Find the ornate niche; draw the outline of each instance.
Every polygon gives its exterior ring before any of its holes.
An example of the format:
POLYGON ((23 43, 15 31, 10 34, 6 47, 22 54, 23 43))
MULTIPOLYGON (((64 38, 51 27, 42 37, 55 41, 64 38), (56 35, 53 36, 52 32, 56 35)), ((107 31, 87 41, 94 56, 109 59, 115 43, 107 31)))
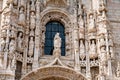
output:
POLYGON ((70 24, 70 20, 68 16, 66 16, 68 15, 62 12, 60 12, 56 10, 57 11, 52 11, 45 13, 47 14, 43 13, 44 14, 46 15, 43 15, 42 19, 41 17, 41 29, 40 27, 41 31, 40 34, 41 32, 41 40, 42 38, 41 43, 41 47, 42 53, 41 51, 42 55, 44 55, 44 51, 45 37, 46 28, 46 24, 51 21, 57 21, 63 24, 65 29, 65 39, 66 37, 65 43, 66 51, 65 49, 66 55, 66 56, 70 56, 71 52, 71 30, 70 32, 71 29, 70 24))

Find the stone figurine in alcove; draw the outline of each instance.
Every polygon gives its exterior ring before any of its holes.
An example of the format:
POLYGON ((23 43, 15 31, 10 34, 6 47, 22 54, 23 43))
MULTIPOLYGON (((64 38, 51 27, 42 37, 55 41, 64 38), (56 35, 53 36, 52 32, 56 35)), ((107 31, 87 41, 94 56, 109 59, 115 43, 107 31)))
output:
POLYGON ((61 39, 59 33, 57 33, 54 38, 54 48, 53 55, 56 57, 60 57, 61 53, 61 39))

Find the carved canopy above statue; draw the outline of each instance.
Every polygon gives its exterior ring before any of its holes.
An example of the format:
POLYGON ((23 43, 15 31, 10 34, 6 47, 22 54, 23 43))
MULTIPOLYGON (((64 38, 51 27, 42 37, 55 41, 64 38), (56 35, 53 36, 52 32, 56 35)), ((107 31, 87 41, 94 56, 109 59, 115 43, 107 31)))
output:
POLYGON ((75 71, 71 69, 63 67, 58 66, 55 66, 51 67, 47 67, 41 68, 31 72, 28 74, 23 78, 20 80, 32 80, 30 79, 35 80, 48 80, 52 79, 53 80, 53 79, 58 80, 87 80, 84 76, 83 74, 82 76, 82 74, 75 71))

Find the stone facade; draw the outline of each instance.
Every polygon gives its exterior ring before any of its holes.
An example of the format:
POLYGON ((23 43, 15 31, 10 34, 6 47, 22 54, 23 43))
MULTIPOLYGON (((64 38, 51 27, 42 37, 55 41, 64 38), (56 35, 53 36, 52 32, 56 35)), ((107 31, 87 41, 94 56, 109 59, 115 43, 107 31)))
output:
POLYGON ((0 0, 0 58, 0 80, 119 80, 120 78, 120 34, 120 5, 120 0, 0 0), (54 42, 52 55, 46 55, 44 49, 45 51, 46 35, 47 29, 46 24, 52 21, 56 21, 60 23, 64 26, 65 40, 65 56, 61 55, 62 51, 61 47, 62 45, 62 40, 58 32, 54 37, 53 42, 54 42))

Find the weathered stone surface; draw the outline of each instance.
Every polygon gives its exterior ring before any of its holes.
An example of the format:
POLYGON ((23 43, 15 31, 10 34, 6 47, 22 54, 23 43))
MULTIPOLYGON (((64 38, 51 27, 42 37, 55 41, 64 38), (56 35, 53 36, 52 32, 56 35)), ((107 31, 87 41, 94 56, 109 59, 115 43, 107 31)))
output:
MULTIPOLYGON (((119 80, 120 78, 120 20, 120 0, 0 0, 0 80, 58 80, 119 80), (55 32, 53 28, 50 30, 46 29, 47 23, 56 22, 53 24, 59 23, 63 25, 64 31, 59 34, 58 38, 54 40, 51 38, 56 38, 55 34, 60 32, 61 29, 55 32), (50 52, 51 55, 45 55, 45 47, 52 48, 50 52), (62 56, 62 48, 66 49, 65 50, 65 56, 62 56), (65 43, 62 39, 63 35, 65 38, 65 43), (44 44, 48 41, 51 40, 47 45, 44 44), (46 36, 47 30, 50 34, 46 36), (63 44, 66 47, 62 47, 63 44), (52 37, 50 36, 51 34, 52 31, 52 37), (53 44, 52 46, 49 44, 53 44)), ((51 24, 52 27, 59 27, 61 25, 54 26, 51 24)))

